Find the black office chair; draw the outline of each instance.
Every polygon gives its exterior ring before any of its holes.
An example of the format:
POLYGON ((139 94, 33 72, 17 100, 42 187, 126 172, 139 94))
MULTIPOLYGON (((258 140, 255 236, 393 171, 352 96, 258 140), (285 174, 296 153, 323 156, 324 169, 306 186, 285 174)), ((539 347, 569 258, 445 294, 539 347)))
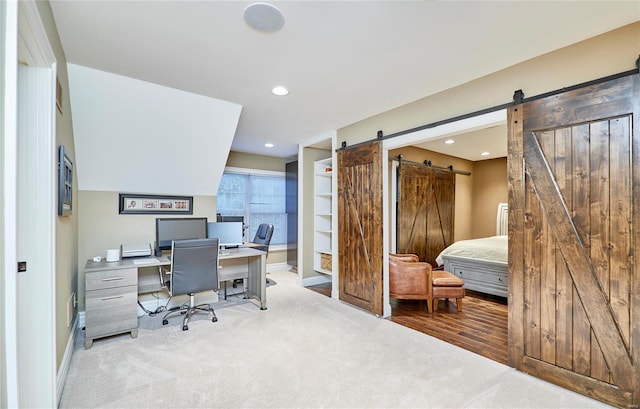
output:
POLYGON ((168 312, 163 319, 163 325, 167 325, 169 316, 177 314, 185 314, 183 321, 183 331, 188 330, 188 322, 192 315, 198 312, 207 312, 213 323, 218 321, 213 308, 210 304, 195 305, 195 293, 208 290, 218 291, 218 262, 219 242, 219 238, 180 240, 173 241, 171 255, 171 271, 165 274, 170 274, 170 279, 165 284, 170 293, 171 297, 178 295, 189 294, 188 305, 186 302, 181 306, 168 312))
MULTIPOLYGON (((268 255, 269 246, 274 230, 273 224, 263 223, 259 225, 254 238, 253 241, 254 244, 261 244, 264 246, 256 247, 260 250, 265 251, 268 255)), ((269 284, 269 279, 267 278, 265 283, 269 284)))
POLYGON ((263 246, 255 247, 268 253, 269 246, 274 230, 273 224, 263 223, 259 225, 252 243, 264 245, 263 246))
MULTIPOLYGON (((268 254, 269 246, 274 230, 273 224, 263 223, 257 227, 256 233, 252 242, 250 242, 254 244, 258 244, 261 246, 251 246, 254 248, 264 251, 268 254)), ((237 279, 233 281, 232 287, 235 288, 244 281, 241 279, 237 279)), ((226 298, 226 283, 225 285, 225 300, 226 298)), ((267 284, 269 283, 268 277, 266 280, 267 284)))

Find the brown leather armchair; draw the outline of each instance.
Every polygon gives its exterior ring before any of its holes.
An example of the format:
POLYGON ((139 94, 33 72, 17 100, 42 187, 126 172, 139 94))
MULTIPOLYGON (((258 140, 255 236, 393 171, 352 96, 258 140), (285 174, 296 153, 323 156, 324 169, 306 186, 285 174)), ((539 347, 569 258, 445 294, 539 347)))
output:
POLYGON ((390 298, 402 299, 427 300, 427 309, 429 313, 438 308, 438 300, 453 298, 457 300, 457 310, 462 312, 462 300, 465 294, 464 281, 449 272, 440 270, 434 271, 429 263, 419 261, 418 256, 413 254, 389 254, 389 294, 390 298))
POLYGON ((426 300, 428 313, 432 313, 432 268, 430 264, 425 262, 419 262, 418 256, 413 254, 389 254, 389 294, 390 298, 414 300, 426 300))

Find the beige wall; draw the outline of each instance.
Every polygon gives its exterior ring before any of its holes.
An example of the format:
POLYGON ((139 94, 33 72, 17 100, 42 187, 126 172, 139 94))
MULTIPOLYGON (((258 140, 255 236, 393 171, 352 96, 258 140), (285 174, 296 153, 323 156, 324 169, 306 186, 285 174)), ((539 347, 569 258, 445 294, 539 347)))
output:
MULTIPOLYGON (((78 261, 80 265, 80 270, 78 285, 80 310, 84 310, 84 292, 85 288, 84 277, 84 267, 88 259, 98 256, 104 257, 107 249, 118 248, 124 243, 149 243, 153 246, 155 239, 155 219, 162 215, 152 214, 147 215, 129 214, 119 214, 119 192, 80 191, 78 196, 78 222, 79 228, 78 261)), ((216 212, 216 198, 212 196, 195 196, 193 203, 193 217, 206 217, 210 220, 215 220, 216 212)))
POLYGON ((226 166, 252 169, 256 169, 274 171, 285 172, 286 168, 286 163, 291 161, 291 159, 282 158, 239 152, 231 151, 227 160, 226 166))
POLYGON ((387 135, 404 130, 511 102, 515 90, 522 89, 526 97, 534 96, 550 91, 633 69, 640 49, 640 21, 613 31, 516 65, 462 85, 369 118, 338 130, 338 142, 346 141, 348 145, 374 139, 378 130, 382 130, 387 135))
POLYGON ((496 234, 496 221, 498 204, 502 202, 507 202, 508 198, 507 167, 507 158, 498 158, 496 159, 474 162, 473 171, 473 181, 471 217, 471 238, 477 238, 481 237, 492 236, 496 234))
MULTIPOLYGON (((147 215, 119 214, 119 192, 81 191, 77 194, 78 200, 77 208, 79 236, 77 260, 80 266, 80 272, 78 276, 78 294, 80 310, 84 310, 84 267, 87 260, 96 256, 105 256, 106 249, 117 248, 123 243, 153 243, 155 239, 155 219, 160 216, 153 214, 147 215)), ((285 172, 285 159, 230 151, 227 166, 285 172)), ((216 218, 216 196, 194 196, 194 206, 193 217, 206 217, 213 222, 216 218)), ((286 262, 286 250, 270 252, 267 259, 269 264, 286 262)))
MULTIPOLYGON (((55 327, 57 368, 59 368, 64 357, 64 353, 71 334, 72 326, 67 327, 67 302, 73 293, 78 291, 77 287, 78 279, 78 198, 76 193, 72 203, 73 214, 66 217, 56 217, 56 232, 55 255, 56 259, 55 272, 55 327)), ((56 110, 56 142, 55 151, 51 155, 57 155, 57 149, 59 145, 64 145, 70 159, 75 163, 74 140, 69 95, 68 79, 66 67, 66 61, 51 10, 48 2, 37 2, 37 6, 57 62, 57 77, 62 88, 62 113, 56 110)), ((73 186, 74 192, 77 192, 77 175, 74 174, 73 186)))

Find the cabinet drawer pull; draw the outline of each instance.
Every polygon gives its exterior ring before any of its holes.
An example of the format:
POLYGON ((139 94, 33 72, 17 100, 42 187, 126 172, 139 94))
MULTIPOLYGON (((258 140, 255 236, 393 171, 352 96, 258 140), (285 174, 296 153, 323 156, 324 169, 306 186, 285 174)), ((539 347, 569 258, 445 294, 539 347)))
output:
POLYGON ((119 296, 112 296, 101 298, 102 301, 110 300, 115 299, 122 298, 125 296, 121 295, 117 295, 119 296))
POLYGON ((115 281, 122 280, 125 278, 121 276, 119 277, 117 277, 105 278, 100 281, 104 282, 115 281))

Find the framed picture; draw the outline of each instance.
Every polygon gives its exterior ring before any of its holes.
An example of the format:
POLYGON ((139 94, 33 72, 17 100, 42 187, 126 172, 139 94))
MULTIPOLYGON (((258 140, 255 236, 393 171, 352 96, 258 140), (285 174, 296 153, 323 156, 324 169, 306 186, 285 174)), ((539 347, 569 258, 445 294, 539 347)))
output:
POLYGON ((189 214, 193 214, 193 197, 181 196, 148 195, 142 194, 129 194, 121 193, 119 196, 119 214, 166 214, 170 213, 189 214))
POLYGON ((64 146, 60 144, 59 148, 58 171, 58 216, 68 216, 72 214, 73 180, 73 163, 66 154, 64 146))

